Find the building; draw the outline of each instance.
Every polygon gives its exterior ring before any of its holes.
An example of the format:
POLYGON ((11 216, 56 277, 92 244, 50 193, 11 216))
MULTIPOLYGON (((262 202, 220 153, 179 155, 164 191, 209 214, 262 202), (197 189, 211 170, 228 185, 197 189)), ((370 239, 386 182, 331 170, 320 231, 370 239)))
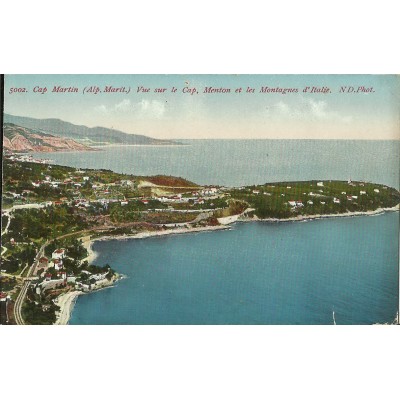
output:
POLYGON ((52 259, 61 259, 65 258, 65 249, 61 248, 60 249, 56 249, 52 254, 52 259))

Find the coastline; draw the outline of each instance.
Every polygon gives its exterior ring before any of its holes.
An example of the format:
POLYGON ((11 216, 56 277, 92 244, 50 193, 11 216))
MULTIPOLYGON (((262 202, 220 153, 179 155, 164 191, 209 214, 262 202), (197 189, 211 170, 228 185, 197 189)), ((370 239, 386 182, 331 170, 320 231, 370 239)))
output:
POLYGON ((283 218, 282 219, 276 218, 266 218, 262 219, 257 217, 255 218, 239 217, 238 222, 250 222, 254 221, 265 222, 272 222, 276 223, 283 222, 294 222, 309 221, 321 219, 334 218, 345 218, 363 216, 374 216, 383 214, 387 212, 395 212, 400 210, 400 203, 395 206, 388 208, 379 208, 373 211, 364 211, 366 212, 359 211, 343 213, 333 214, 326 214, 304 215, 300 215, 295 217, 283 218))
POLYGON ((88 253, 88 256, 81 261, 87 261, 89 265, 90 264, 93 263, 97 256, 97 253, 93 251, 92 247, 93 243, 93 239, 92 241, 89 234, 88 236, 81 237, 82 243, 82 244, 86 249, 88 253))
MULTIPOLYGON (((83 246, 88 250, 88 256, 82 261, 88 261, 89 264, 95 260, 98 254, 93 250, 92 246, 95 241, 117 240, 142 239, 159 236, 164 236, 176 234, 181 234, 222 230, 227 230, 232 229, 230 225, 236 222, 271 222, 275 223, 284 222, 294 222, 309 221, 330 218, 341 218, 363 216, 369 216, 380 215, 387 212, 398 212, 400 209, 400 204, 390 208, 379 208, 373 211, 361 212, 352 212, 337 214, 323 214, 319 215, 290 217, 285 219, 271 218, 262 219, 258 218, 248 218, 240 216, 236 219, 233 219, 231 223, 224 225, 197 227, 192 227, 178 228, 169 230, 157 231, 145 231, 134 234, 114 235, 106 235, 91 239, 90 235, 82 237, 83 246)), ((77 298, 81 294, 91 293, 91 291, 85 293, 76 290, 60 295, 57 299, 57 305, 61 308, 56 320, 55 325, 67 325, 77 298)), ((117 281, 124 278, 117 273, 115 278, 108 284, 94 290, 94 291, 103 289, 107 287, 111 287, 117 281)))
POLYGON ((86 292, 75 290, 64 293, 57 297, 56 301, 56 305, 60 306, 60 310, 57 314, 57 318, 54 325, 68 325, 69 320, 70 318, 77 299, 79 295, 88 294, 101 290, 112 287, 118 281, 125 278, 126 276, 115 273, 113 279, 105 283, 101 284, 96 288, 86 292))
POLYGON ((169 230, 155 231, 145 231, 133 234, 111 235, 106 235, 94 238, 89 235, 81 238, 84 246, 88 252, 88 256, 82 261, 88 261, 89 264, 93 262, 98 255, 92 248, 95 241, 118 240, 143 239, 152 237, 201 232, 231 229, 231 225, 237 222, 271 222, 275 223, 284 222, 297 222, 331 218, 345 218, 363 216, 373 216, 382 214, 388 212, 398 212, 400 209, 400 203, 395 206, 390 208, 379 208, 373 211, 369 211, 363 212, 359 211, 336 214, 327 214, 305 215, 280 219, 278 218, 266 218, 262 219, 257 217, 253 218, 244 217, 240 214, 230 222, 225 224, 215 226, 195 227, 181 227, 169 230))
POLYGON ((117 240, 142 239, 153 237, 162 236, 177 234, 193 233, 213 231, 230 229, 230 227, 225 225, 218 225, 216 226, 194 227, 185 228, 187 227, 181 227, 173 229, 168 230, 152 231, 145 231, 133 234, 114 235, 107 235, 96 238, 91 239, 90 247, 92 254, 97 255, 91 248, 94 241, 117 240))
POLYGON ((56 304, 60 307, 60 311, 58 312, 57 319, 54 325, 67 325, 71 315, 74 306, 78 296, 83 293, 80 291, 75 290, 62 294, 57 297, 56 304))

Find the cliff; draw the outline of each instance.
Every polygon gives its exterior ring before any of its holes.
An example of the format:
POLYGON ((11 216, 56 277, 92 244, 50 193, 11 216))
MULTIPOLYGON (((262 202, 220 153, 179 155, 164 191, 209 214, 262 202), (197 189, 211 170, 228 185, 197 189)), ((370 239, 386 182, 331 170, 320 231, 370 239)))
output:
POLYGON ((88 151, 92 150, 91 148, 79 143, 72 139, 64 138, 59 137, 23 127, 9 123, 5 123, 3 127, 3 149, 15 152, 45 152, 68 151, 88 151))

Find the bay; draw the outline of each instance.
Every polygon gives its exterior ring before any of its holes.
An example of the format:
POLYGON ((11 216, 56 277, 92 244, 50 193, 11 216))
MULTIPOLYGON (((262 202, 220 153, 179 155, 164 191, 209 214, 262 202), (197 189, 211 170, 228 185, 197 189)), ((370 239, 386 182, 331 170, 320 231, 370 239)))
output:
MULTIPOLYGON (((106 146, 95 152, 58 152, 45 155, 58 164, 83 168, 108 169, 118 172, 139 175, 153 175, 162 174, 182 177, 202 185, 214 185, 237 186, 259 184, 268 182, 310 180, 363 180, 388 185, 399 190, 400 141, 330 140, 180 140, 185 146, 106 146)), ((44 157, 43 153, 32 153, 36 158, 44 157)))
POLYGON ((337 324, 367 324, 389 322, 395 318, 398 302, 398 244, 399 214, 395 212, 372 217, 339 218, 304 222, 274 223, 256 222, 235 224, 232 230, 141 239, 100 241, 94 243, 94 250, 99 254, 96 263, 101 265, 108 263, 128 277, 112 288, 79 297, 70 320, 70 324, 333 324, 332 312, 335 311, 337 324))

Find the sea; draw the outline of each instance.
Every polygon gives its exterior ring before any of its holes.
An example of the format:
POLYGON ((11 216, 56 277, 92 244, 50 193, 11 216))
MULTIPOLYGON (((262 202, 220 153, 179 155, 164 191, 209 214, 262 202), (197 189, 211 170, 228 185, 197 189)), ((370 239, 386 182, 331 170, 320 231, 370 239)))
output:
MULTIPOLYGON (((389 212, 374 216, 335 218, 308 221, 272 223, 264 222, 235 223, 229 230, 185 234, 139 239, 99 241, 92 247, 97 254, 96 264, 103 265, 107 263, 127 277, 113 287, 78 297, 69 324, 333 324, 333 314, 337 324, 367 324, 391 322, 395 318, 399 302, 399 212, 389 212)), ((202 185, 242 186, 270 182, 308 180, 361 180, 385 184, 399 189, 400 141, 290 140, 184 140, 181 146, 109 146, 94 152, 51 153, 54 163, 83 168, 101 168, 137 175, 167 175, 180 176, 202 185)), ((32 154, 38 158, 44 154, 32 154)))

